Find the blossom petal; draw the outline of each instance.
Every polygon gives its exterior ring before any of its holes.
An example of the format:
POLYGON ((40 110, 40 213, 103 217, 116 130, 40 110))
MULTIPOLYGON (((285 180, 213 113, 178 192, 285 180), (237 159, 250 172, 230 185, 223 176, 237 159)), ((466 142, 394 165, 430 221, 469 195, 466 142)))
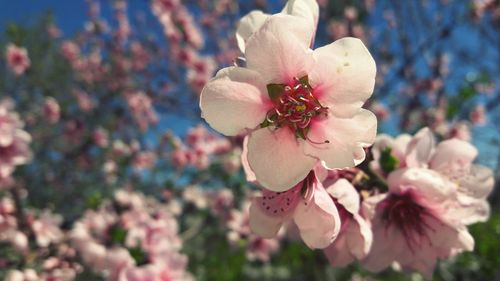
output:
POLYGON ((294 221, 299 229, 302 238, 306 245, 312 249, 317 248, 324 248, 330 245, 336 238, 340 230, 340 217, 333 201, 329 195, 323 187, 320 185, 314 189, 313 199, 308 202, 304 200, 297 205, 294 216, 294 221))
POLYGON ((245 52, 245 48, 246 42, 248 38, 260 29, 265 22, 271 15, 266 14, 261 11, 255 10, 241 18, 236 31, 236 38, 239 49, 243 53, 245 52))
MULTIPOLYGON (((305 18, 310 21, 315 30, 319 19, 319 6, 316 0, 289 0, 286 4, 282 11, 282 12, 287 14, 305 18)), ((315 38, 311 38, 310 45, 311 47, 315 38)), ((314 37, 315 31, 311 35, 314 37)))
POLYGON ((248 182, 252 182, 253 183, 257 181, 255 174, 251 168, 248 162, 248 136, 245 136, 245 137, 243 141, 243 147, 241 157, 241 161, 244 173, 245 173, 246 179, 248 182))
POLYGON ((352 254, 358 259, 362 259, 368 254, 373 242, 373 235, 369 223, 362 218, 359 214, 354 214, 353 218, 355 222, 351 223, 346 231, 349 238, 347 241, 348 246, 352 254))
POLYGON ((326 188, 327 192, 334 198, 338 200, 336 201, 343 206, 348 212, 354 215, 358 213, 360 208, 360 201, 359 194, 349 181, 343 178, 340 178, 332 185, 326 188))
POLYGON ((273 83, 292 83, 294 77, 301 77, 308 74, 314 63, 312 53, 308 48, 312 32, 312 26, 305 20, 298 17, 281 14, 277 14, 270 17, 262 27, 253 35, 248 39, 245 52, 248 68, 256 71, 264 77, 266 84, 273 83))
POLYGON ((456 195, 457 186, 435 171, 422 168, 408 168, 397 170, 391 173, 388 178, 389 191, 397 194, 403 192, 408 188, 415 188, 419 193, 424 194, 426 198, 430 199, 433 202, 443 202, 450 199, 453 199, 456 195))
POLYGON ((256 234, 261 236, 264 238, 272 238, 276 236, 280 229, 283 221, 280 217, 274 216, 270 216, 264 213, 257 205, 256 199, 255 198, 250 206, 249 222, 251 230, 256 234))
POLYGON ((314 166, 317 161, 315 158, 308 156, 303 153, 303 141, 297 140, 292 132, 286 128, 282 128, 274 131, 268 128, 263 128, 254 132, 249 136, 248 145, 248 161, 251 168, 254 172, 257 180, 264 187, 272 191, 278 192, 285 191, 293 187, 299 182, 304 179, 314 166))
POLYGON ((377 121, 375 115, 370 111, 363 109, 358 109, 358 112, 351 118, 338 118, 331 116, 324 120, 313 124, 308 135, 309 139, 322 144, 316 144, 308 141, 305 147, 305 153, 320 159, 326 168, 330 169, 339 168, 352 167, 362 162, 365 158, 365 154, 362 148, 371 145, 375 140, 377 125, 377 121), (327 140, 330 143, 320 143, 327 140))
POLYGON ((377 243, 373 243, 368 256, 362 261, 363 267, 372 272, 379 272, 391 265, 396 258, 404 250, 406 243, 402 234, 396 227, 387 227, 379 218, 373 222, 373 240, 377 243))
POLYGON ((473 161, 477 156, 478 152, 476 148, 471 144, 465 141, 457 139, 451 139, 440 142, 436 149, 434 155, 430 161, 430 165, 432 169, 438 170, 455 169, 459 169, 463 167, 468 167, 473 161))
POLYGON ((212 128, 226 135, 231 136, 236 135, 246 129, 253 129, 259 125, 265 118, 267 112, 272 106, 271 102, 265 95, 265 87, 258 73, 244 68, 236 67, 230 67, 219 72, 216 77, 207 84, 202 91, 200 98, 200 107, 202 112, 202 116, 212 128))
POLYGON ((426 127, 420 130, 412 139, 407 145, 405 162, 408 167, 427 167, 430 159, 434 151, 435 145, 434 135, 431 130, 426 127))
POLYGON ((328 106, 333 114, 340 117, 349 117, 355 114, 368 98, 372 95, 375 82, 376 68, 375 61, 360 39, 347 37, 336 41, 326 46, 314 50, 314 56, 316 63, 309 77, 316 96, 324 106, 328 106))
POLYGON ((471 165, 470 169, 468 174, 460 178, 459 179, 459 190, 460 192, 473 198, 484 199, 492 192, 494 185, 494 176, 492 170, 486 167, 479 165, 471 165))

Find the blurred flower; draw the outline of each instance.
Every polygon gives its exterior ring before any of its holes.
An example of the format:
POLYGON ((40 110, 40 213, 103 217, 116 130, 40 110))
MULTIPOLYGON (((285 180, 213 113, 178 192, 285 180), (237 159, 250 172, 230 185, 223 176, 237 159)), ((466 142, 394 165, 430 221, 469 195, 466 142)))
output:
POLYGON ((56 123, 59 121, 61 113, 60 112, 60 107, 56 99, 52 97, 46 97, 45 100, 43 110, 44 117, 46 118, 49 123, 56 123))
POLYGON ((7 63, 12 72, 19 76, 20 75, 24 74, 26 70, 30 67, 31 63, 26 49, 22 47, 19 47, 11 43, 10 42, 7 46, 5 55, 7 63))
POLYGON ((32 228, 35 235, 37 244, 41 247, 46 247, 50 244, 59 242, 62 238, 63 234, 60 228, 60 224, 62 223, 62 216, 53 214, 45 209, 40 215, 32 224, 32 228))

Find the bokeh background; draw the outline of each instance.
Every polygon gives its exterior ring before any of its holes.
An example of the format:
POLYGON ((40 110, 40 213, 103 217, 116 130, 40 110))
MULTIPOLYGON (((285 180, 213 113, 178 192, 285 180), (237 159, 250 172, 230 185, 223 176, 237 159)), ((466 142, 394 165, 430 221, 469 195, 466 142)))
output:
MULTIPOLYGON (((45 264, 49 257, 58 256, 77 280, 104 280, 100 270, 78 255, 65 252, 60 248, 79 248, 72 241, 76 225, 83 220, 92 220, 91 211, 98 213, 120 204, 119 195, 152 205, 140 210, 152 217, 156 215, 152 209, 169 209, 175 230, 172 235, 178 238, 175 251, 179 257, 177 269, 199 280, 421 280, 419 274, 407 275, 390 270, 378 275, 369 274, 356 264, 344 269, 332 269, 320 251, 313 251, 288 236, 264 243, 250 234, 233 217, 244 216, 246 200, 254 187, 246 182, 240 166, 241 138, 227 139, 209 130, 200 117, 198 98, 203 85, 221 68, 231 65, 240 54, 234 36, 238 20, 251 10, 258 9, 271 13, 279 12, 285 1, 275 0, 189 0, 171 1, 149 0, 78 0, 14 1, 0 0, 0 100, 9 104, 25 124, 24 128, 31 136, 32 161, 16 168, 10 188, 0 189, 0 197, 10 198, 27 212, 15 213, 20 229, 49 212, 46 220, 58 222, 59 232, 48 247, 31 240, 37 236, 26 229, 29 244, 22 251, 10 240, 0 239, 0 281, 12 269, 32 268, 39 272, 50 271, 45 264), (4 55, 9 44, 26 48, 31 64, 20 76, 9 69, 4 55), (177 3, 173 12, 159 2, 177 3)), ((412 134, 425 125, 433 129, 440 139, 456 137, 472 142, 479 150, 477 162, 494 170, 497 184, 491 197, 492 215, 488 222, 472 226, 471 231, 476 240, 476 251, 439 263, 434 280, 500 280, 500 195, 498 184, 500 173, 500 8, 497 0, 436 0, 408 1, 386 0, 317 0, 321 8, 315 46, 322 46, 345 36, 353 36, 362 39, 377 62, 377 78, 374 95, 365 106, 377 114, 380 132, 395 136, 404 132, 412 134)), ((137 264, 147 254, 125 244, 126 229, 115 228, 107 245, 118 244, 129 250, 137 264)), ((120 217, 121 213, 115 210, 112 217, 120 217)))

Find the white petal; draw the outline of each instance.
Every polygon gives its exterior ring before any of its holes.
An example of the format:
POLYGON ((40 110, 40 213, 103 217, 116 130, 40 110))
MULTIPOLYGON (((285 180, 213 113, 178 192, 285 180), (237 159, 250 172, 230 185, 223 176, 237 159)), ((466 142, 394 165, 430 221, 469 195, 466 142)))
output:
POLYGON ((277 14, 270 17, 262 27, 253 35, 248 39, 245 52, 247 63, 247 67, 260 73, 265 80, 265 84, 274 83, 292 83, 294 77, 301 77, 308 74, 314 63, 313 55, 308 46, 311 37, 312 29, 311 25, 305 20, 298 17, 281 14, 277 14))
POLYGON ((301 236, 306 245, 312 249, 319 248, 324 248, 330 245, 334 241, 338 234, 340 229, 340 217, 333 201, 329 195, 323 187, 315 189, 313 198, 314 199, 307 203, 304 200, 297 205, 294 215, 294 220, 300 231, 301 236))
POLYGON ((257 10, 255 10, 246 15, 242 18, 241 18, 236 31, 236 38, 239 49, 243 53, 245 52, 245 48, 246 42, 248 38, 260 29, 265 22, 270 16, 269 15, 257 10))
POLYGON ((434 151, 435 145, 434 135, 431 130, 426 127, 418 132, 407 145, 406 154, 406 165, 409 167, 427 167, 431 157, 434 151))
POLYGON ((350 182, 343 178, 337 180, 334 184, 326 188, 327 192, 334 198, 338 200, 336 201, 343 206, 346 210, 352 214, 356 214, 359 212, 360 204, 360 199, 359 194, 350 182))
POLYGON ((372 94, 374 89, 376 70, 375 62, 369 52, 364 45, 359 39, 346 37, 336 41, 326 46, 314 50, 314 56, 316 63, 309 77, 316 96, 324 106, 328 106, 335 115, 341 117, 349 117, 356 113, 357 111, 372 94))
POLYGON ((362 148, 371 145, 375 140, 377 125, 377 121, 375 115, 370 111, 363 109, 358 109, 357 113, 350 118, 337 118, 333 116, 329 116, 326 120, 312 124, 309 132, 308 137, 315 142, 320 142, 327 141, 330 143, 316 144, 308 141, 305 146, 305 153, 320 159, 325 166, 329 169, 351 167, 362 162, 365 158, 365 154, 362 148))
POLYGON ((255 174, 257 181, 263 186, 272 191, 279 192, 288 190, 304 179, 314 166, 317 161, 315 158, 308 156, 303 153, 303 141, 297 140, 292 132, 287 128, 283 128, 273 131, 269 128, 263 128, 254 132, 249 136, 248 147, 248 161, 251 168, 255 174))
POLYGON ((247 129, 253 129, 259 125, 265 118, 267 112, 272 106, 271 102, 266 96, 265 87, 258 73, 244 68, 236 67, 231 67, 220 71, 214 79, 207 83, 202 92, 200 98, 200 107, 202 112, 202 116, 212 128, 226 135, 231 136, 236 135, 247 129))

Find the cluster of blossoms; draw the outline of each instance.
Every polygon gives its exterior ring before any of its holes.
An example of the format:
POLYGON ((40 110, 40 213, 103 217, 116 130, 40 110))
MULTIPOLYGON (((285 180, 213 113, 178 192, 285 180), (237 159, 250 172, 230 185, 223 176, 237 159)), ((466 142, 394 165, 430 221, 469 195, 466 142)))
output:
POLYGON ((229 218, 227 222, 228 231, 227 236, 228 241, 234 246, 241 245, 241 241, 244 241, 246 249, 246 253, 247 259, 251 261, 256 260, 263 262, 269 262, 271 254, 276 253, 280 247, 280 239, 283 238, 283 233, 274 237, 267 239, 260 236, 251 231, 250 224, 250 213, 249 211, 250 203, 249 199, 242 202, 242 209, 233 209, 230 211, 229 218))
POLYGON ((29 162, 31 158, 31 152, 29 145, 31 141, 31 137, 27 132, 23 130, 24 123, 20 120, 18 115, 14 110, 14 102, 8 99, 0 100, 0 187, 11 182, 11 176, 17 166, 25 164, 29 162))
POLYGON ((395 264, 405 271, 420 271, 426 278, 431 279, 436 261, 473 248, 473 240, 465 226, 488 219, 489 207, 486 198, 493 186, 493 176, 489 169, 471 165, 478 152, 464 140, 452 139, 434 146, 434 137, 429 129, 423 129, 412 139, 408 136, 402 136, 406 143, 396 142, 400 147, 391 150, 391 142, 375 143, 373 166, 381 165, 381 182, 387 178, 388 191, 374 187, 368 192, 357 189, 352 178, 352 168, 365 160, 365 148, 374 143, 377 123, 375 115, 361 107, 372 93, 375 82, 375 63, 360 39, 343 38, 316 50, 311 50, 318 13, 317 1, 289 1, 281 13, 270 16, 256 11, 242 18, 237 33, 238 45, 244 56, 245 65, 222 69, 203 89, 200 99, 201 114, 213 128, 228 136, 245 136, 242 161, 248 180, 262 186, 262 191, 251 203, 248 224, 255 233, 267 238, 276 237, 284 223, 293 222, 306 246, 323 249, 333 267, 344 266, 358 259, 368 270, 379 271, 395 264), (392 151, 400 158, 390 158, 401 165, 387 170, 387 159, 392 151))
POLYGON ((53 213, 47 210, 39 211, 32 209, 26 209, 22 210, 15 204, 15 200, 10 196, 5 196, 0 199, 0 244, 7 245, 15 250, 16 255, 7 255, 0 258, 1 267, 25 268, 22 270, 10 270, 5 277, 4 281, 20 281, 25 280, 48 281, 72 281, 81 270, 81 266, 76 261, 76 252, 66 241, 64 232, 61 228, 62 216, 53 213))
POLYGON ((174 216, 168 207, 151 198, 146 197, 139 193, 135 193, 124 190, 117 191, 112 202, 106 202, 98 210, 87 210, 82 218, 75 223, 70 235, 72 243, 79 253, 84 263, 98 273, 103 275, 109 280, 131 281, 148 280, 192 280, 192 276, 186 271, 187 257, 179 252, 183 242, 178 235, 178 225, 174 216))
POLYGON ((178 169, 181 170, 188 166, 193 166, 200 170, 204 170, 212 163, 214 156, 221 156, 222 161, 225 169, 229 172, 237 171, 240 167, 240 162, 238 152, 233 149, 233 146, 228 139, 220 137, 213 133, 208 131, 205 127, 199 125, 190 129, 189 129, 184 140, 184 141, 176 137, 169 135, 165 136, 171 147, 170 156, 172 164, 178 169))

